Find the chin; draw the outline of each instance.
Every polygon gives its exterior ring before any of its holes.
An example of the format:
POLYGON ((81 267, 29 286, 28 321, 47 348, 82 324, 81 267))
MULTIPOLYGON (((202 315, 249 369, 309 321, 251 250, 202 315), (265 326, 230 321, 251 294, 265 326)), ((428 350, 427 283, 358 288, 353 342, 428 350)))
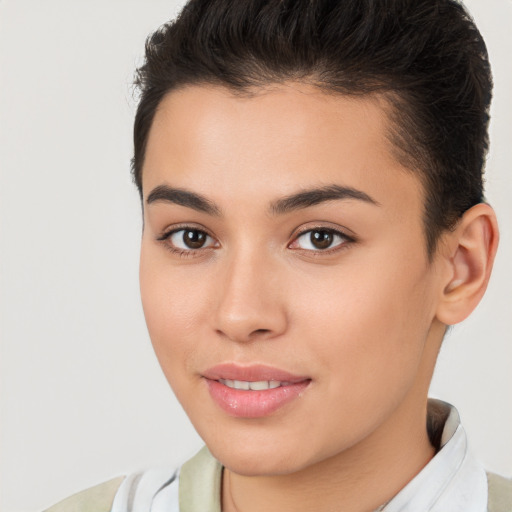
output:
POLYGON ((226 467, 232 472, 244 476, 252 477, 261 476, 269 476, 286 475, 295 473, 307 465, 298 465, 296 461, 288 460, 284 460, 275 456, 271 457, 256 453, 250 455, 232 454, 218 454, 214 453, 214 456, 226 467))
POLYGON ((252 443, 242 442, 235 442, 231 439, 220 442, 207 440, 208 447, 215 458, 224 466, 234 473, 245 476, 270 476, 292 474, 312 464, 298 446, 278 446, 274 443, 266 443, 256 442, 252 443))

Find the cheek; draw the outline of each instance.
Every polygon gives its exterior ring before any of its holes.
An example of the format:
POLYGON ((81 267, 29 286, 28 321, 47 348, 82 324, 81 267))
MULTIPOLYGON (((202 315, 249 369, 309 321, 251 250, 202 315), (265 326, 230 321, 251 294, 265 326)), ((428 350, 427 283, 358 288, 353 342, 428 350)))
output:
POLYGON ((299 289, 290 294, 297 301, 295 306, 297 322, 301 322, 302 335, 312 343, 315 356, 324 370, 323 374, 330 376, 329 384, 349 408, 358 407, 373 396, 372 407, 381 400, 384 394, 404 392, 416 376, 431 319, 425 307, 428 285, 423 273, 417 269, 413 274, 404 269, 374 265, 350 266, 350 273, 337 268, 328 279, 311 280, 307 287, 307 293, 301 293, 299 289))
POLYGON ((191 279, 191 270, 186 264, 182 267, 170 265, 163 251, 154 251, 143 246, 141 254, 140 273, 140 285, 142 302, 147 326, 154 349, 161 366, 168 379, 186 370, 195 345, 198 333, 201 329, 205 329, 209 295, 206 291, 207 281, 198 277, 194 270, 194 279, 191 279))

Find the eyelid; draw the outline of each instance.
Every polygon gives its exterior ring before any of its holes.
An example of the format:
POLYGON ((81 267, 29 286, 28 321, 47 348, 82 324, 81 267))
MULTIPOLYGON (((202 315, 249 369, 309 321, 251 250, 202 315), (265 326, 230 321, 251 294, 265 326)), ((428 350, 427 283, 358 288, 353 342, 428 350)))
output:
POLYGON ((206 228, 204 226, 192 223, 184 223, 175 225, 169 226, 160 234, 156 236, 156 240, 161 243, 171 252, 179 256, 186 257, 193 257, 199 253, 214 249, 220 245, 216 237, 206 228), (188 231, 198 231, 203 233, 213 240, 214 243, 206 246, 195 249, 191 248, 184 248, 178 247, 171 243, 171 239, 173 235, 182 231, 188 231))
POLYGON ((357 241, 355 235, 351 234, 347 234, 347 231, 352 232, 346 228, 318 223, 311 225, 301 226, 292 236, 292 240, 287 247, 292 249, 313 255, 324 255, 344 249, 349 245, 357 241), (322 231, 331 233, 344 239, 344 241, 332 247, 324 249, 306 249, 299 247, 295 248, 291 246, 302 236, 315 231, 322 231))
POLYGON ((345 237, 355 241, 357 238, 356 233, 347 227, 343 225, 329 221, 323 221, 320 220, 316 221, 312 221, 303 223, 292 231, 290 234, 290 238, 295 238, 306 232, 317 230, 322 230, 334 232, 344 236, 345 237))
POLYGON ((199 224, 193 223, 177 223, 179 224, 174 224, 166 227, 156 236, 157 240, 164 240, 174 233, 183 230, 195 230, 200 231, 205 233, 212 238, 216 239, 216 237, 211 233, 209 229, 199 224))

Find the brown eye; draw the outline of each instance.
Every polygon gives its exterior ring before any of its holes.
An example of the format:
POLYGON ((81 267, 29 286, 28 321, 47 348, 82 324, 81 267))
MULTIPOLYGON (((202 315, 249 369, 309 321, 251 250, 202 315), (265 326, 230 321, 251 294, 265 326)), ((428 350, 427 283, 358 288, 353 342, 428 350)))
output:
POLYGON ((186 229, 180 229, 173 232, 169 235, 165 237, 174 248, 185 251, 190 250, 196 250, 213 246, 215 243, 214 239, 202 230, 188 228, 186 229))
POLYGON ((294 249, 301 249, 311 251, 323 251, 343 245, 351 240, 351 239, 340 232, 328 229, 312 229, 304 232, 297 237, 290 247, 294 249))
POLYGON ((332 232, 324 231, 318 230, 320 231, 310 231, 310 241, 312 245, 316 248, 321 250, 329 248, 333 242, 334 236, 332 232))
POLYGON ((184 230, 183 235, 183 242, 188 248, 193 249, 198 249, 202 247, 205 243, 207 239, 207 235, 203 232, 198 230, 184 230))

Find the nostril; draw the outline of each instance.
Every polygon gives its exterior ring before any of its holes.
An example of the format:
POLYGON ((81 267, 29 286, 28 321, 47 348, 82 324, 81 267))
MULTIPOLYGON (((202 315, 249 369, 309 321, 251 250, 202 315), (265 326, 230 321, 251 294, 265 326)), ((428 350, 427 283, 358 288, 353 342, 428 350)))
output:
POLYGON ((236 332, 232 330, 226 330, 226 331, 219 329, 216 330, 217 334, 221 335, 222 337, 226 337, 234 341, 246 342, 261 339, 271 338, 273 332, 272 329, 265 329, 256 329, 247 333, 240 332, 236 332))
POLYGON ((255 336, 263 334, 266 334, 272 332, 268 329, 256 329, 258 330, 254 330, 250 335, 251 336, 255 336))

